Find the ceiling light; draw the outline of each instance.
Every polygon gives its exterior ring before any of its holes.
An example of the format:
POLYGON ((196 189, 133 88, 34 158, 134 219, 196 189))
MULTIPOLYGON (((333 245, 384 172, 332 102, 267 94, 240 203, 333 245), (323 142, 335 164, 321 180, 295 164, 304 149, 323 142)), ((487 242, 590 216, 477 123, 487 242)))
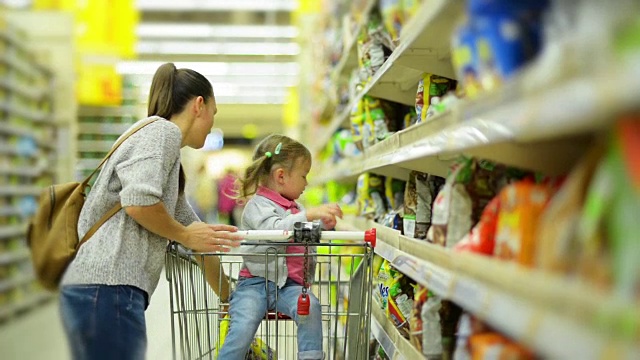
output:
POLYGON ((136 8, 143 11, 232 11, 236 10, 259 11, 292 11, 298 8, 298 2, 295 0, 271 0, 267 1, 261 0, 236 0, 232 1, 222 0, 183 0, 179 1, 171 0, 136 0, 136 8))
POLYGON ((298 29, 293 26, 281 26, 257 25, 253 26, 235 25, 184 24, 182 23, 143 23, 137 26, 137 34, 138 38, 296 38, 298 35, 298 29))
POLYGON ((295 43, 257 42, 246 43, 220 42, 195 42, 173 41, 139 41, 136 46, 136 52, 139 54, 175 54, 198 55, 286 55, 290 56, 299 54, 300 50, 300 46, 295 43))
MULTIPOLYGON (((260 76, 264 75, 269 76, 297 76, 299 73, 299 65, 294 62, 267 62, 263 63, 249 62, 174 62, 176 68, 188 68, 198 72, 206 76, 260 76)), ((144 61, 123 61, 116 64, 116 69, 118 73, 132 75, 153 75, 164 62, 144 61)))

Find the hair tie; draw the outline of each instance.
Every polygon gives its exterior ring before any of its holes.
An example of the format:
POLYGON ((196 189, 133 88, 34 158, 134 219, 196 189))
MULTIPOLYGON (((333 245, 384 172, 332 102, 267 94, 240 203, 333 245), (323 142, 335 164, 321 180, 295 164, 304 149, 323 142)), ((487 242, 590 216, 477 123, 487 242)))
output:
POLYGON ((275 151, 275 153, 277 156, 280 152, 282 147, 282 143, 280 141, 276 147, 274 153, 275 151))
POLYGON ((270 152, 266 152, 265 155, 267 158, 271 158, 272 157, 272 153, 270 152))

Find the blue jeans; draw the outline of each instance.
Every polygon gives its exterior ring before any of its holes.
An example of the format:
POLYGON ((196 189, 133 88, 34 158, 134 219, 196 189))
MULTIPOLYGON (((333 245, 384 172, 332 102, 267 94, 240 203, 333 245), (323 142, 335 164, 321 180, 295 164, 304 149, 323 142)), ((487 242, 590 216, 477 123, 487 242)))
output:
POLYGON ((60 297, 60 306, 63 323, 73 358, 77 360, 122 359, 144 359, 147 345, 146 326, 144 311, 147 305, 147 294, 141 289, 129 286, 85 285, 71 285, 62 287, 60 297))
POLYGON ((298 319, 297 310, 298 298, 302 290, 302 286, 289 279, 283 287, 278 289, 275 283, 270 281, 265 282, 265 278, 258 277, 240 278, 235 291, 231 294, 229 310, 230 319, 229 330, 219 354, 218 359, 231 360, 243 360, 250 347, 251 343, 260 324, 268 311, 278 311, 290 317, 297 323, 298 359, 323 359, 322 327, 321 308, 318 300, 309 290, 310 300, 310 310, 309 315, 298 319), (278 295, 276 303, 276 290, 278 295))

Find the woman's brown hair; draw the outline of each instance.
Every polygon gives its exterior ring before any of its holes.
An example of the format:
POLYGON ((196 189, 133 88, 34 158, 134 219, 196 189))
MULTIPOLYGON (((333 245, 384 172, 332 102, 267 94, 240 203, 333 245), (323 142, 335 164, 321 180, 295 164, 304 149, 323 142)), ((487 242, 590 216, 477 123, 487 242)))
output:
POLYGON ((244 199, 256 193, 258 186, 262 183, 266 182, 272 170, 280 167, 285 169, 291 171, 299 159, 311 160, 311 155, 309 151, 303 144, 284 135, 271 135, 261 141, 256 148, 252 158, 253 162, 245 171, 244 176, 239 180, 238 193, 238 198, 244 199))
MULTIPOLYGON (((201 74, 193 70, 183 68, 177 69, 173 63, 165 63, 159 67, 154 75, 150 89, 148 105, 148 116, 159 116, 168 120, 174 115, 181 113, 184 109, 188 102, 201 95, 207 102, 214 97, 211 83, 201 74)), ((179 178, 179 192, 183 194, 185 187, 185 175, 181 164, 179 178)))

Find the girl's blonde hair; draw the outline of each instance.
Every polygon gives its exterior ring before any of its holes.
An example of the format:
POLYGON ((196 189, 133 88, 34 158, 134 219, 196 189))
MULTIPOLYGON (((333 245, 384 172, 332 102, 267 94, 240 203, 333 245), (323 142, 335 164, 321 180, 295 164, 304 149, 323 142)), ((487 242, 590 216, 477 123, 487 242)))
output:
POLYGON ((261 141, 256 148, 252 158, 253 162, 246 170, 243 177, 238 181, 237 198, 244 199, 256 193, 258 187, 261 183, 265 183, 270 175, 272 170, 280 167, 285 169, 290 172, 296 164, 297 159, 302 159, 311 161, 311 154, 307 148, 299 142, 283 135, 270 135, 261 141))

